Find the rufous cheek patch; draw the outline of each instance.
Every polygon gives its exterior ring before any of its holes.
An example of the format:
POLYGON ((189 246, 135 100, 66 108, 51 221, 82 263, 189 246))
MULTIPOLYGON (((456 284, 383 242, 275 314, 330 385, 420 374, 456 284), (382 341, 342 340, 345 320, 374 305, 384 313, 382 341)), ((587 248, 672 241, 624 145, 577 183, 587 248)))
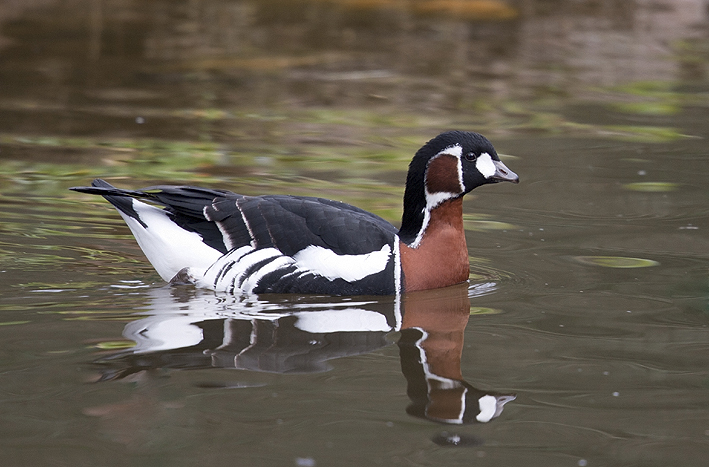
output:
POLYGON ((459 167, 459 159, 454 156, 446 154, 442 154, 429 161, 425 178, 426 189, 428 193, 462 193, 463 189, 460 184, 459 167))

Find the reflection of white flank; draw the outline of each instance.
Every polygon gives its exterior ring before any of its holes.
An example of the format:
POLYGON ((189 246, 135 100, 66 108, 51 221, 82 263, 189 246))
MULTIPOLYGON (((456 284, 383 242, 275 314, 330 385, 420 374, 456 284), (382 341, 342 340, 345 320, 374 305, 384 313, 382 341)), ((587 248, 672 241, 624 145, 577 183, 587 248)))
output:
MULTIPOLYGON (((136 342, 136 346, 130 350, 135 353, 142 353, 191 347, 200 343, 203 339, 203 330, 195 324, 210 319, 224 319, 227 315, 231 321, 242 320, 254 323, 251 340, 255 341, 256 321, 274 321, 287 316, 295 316, 297 320, 294 327, 312 334, 340 332, 389 332, 393 330, 383 314, 373 311, 357 308, 347 308, 330 310, 297 312, 267 313, 251 313, 215 314, 211 316, 173 314, 155 315, 128 323, 123 332, 124 337, 136 342)), ((225 326, 224 345, 232 341, 230 326, 225 326)))
POLYGON ((339 310, 334 312, 330 310, 324 311, 314 311, 295 313, 298 319, 294 326, 303 331, 311 333, 354 332, 368 332, 375 331, 388 332, 393 329, 383 314, 367 310, 355 308, 339 310))
POLYGON ((380 250, 365 254, 355 255, 338 255, 331 250, 319 246, 311 245, 295 254, 294 258, 298 269, 310 271, 331 280, 339 278, 352 282, 380 272, 385 269, 390 257, 391 248, 388 244, 383 246, 380 250))
POLYGON ((201 328, 193 324, 201 320, 189 316, 152 316, 147 318, 134 321, 127 324, 123 333, 124 337, 136 342, 136 346, 131 350, 135 353, 150 352, 190 347, 202 341, 203 337, 203 332, 201 328))
MULTIPOLYGON (((127 323, 122 336, 137 343, 130 351, 134 354, 192 347, 203 341, 203 331, 199 323, 212 320, 225 320, 222 346, 232 342, 232 329, 228 321, 250 321, 255 331, 257 322, 274 322, 289 316, 295 318, 294 327, 309 333, 354 332, 389 332, 400 326, 400 316, 394 324, 392 317, 368 307, 376 307, 381 301, 354 300, 333 297, 331 301, 304 302, 300 301, 264 300, 254 296, 238 297, 231 295, 219 295, 199 289, 195 290, 195 295, 184 301, 172 295, 174 288, 168 286, 149 290, 150 302, 143 313, 149 316, 127 323)), ((389 299, 384 298, 387 310, 389 299)))

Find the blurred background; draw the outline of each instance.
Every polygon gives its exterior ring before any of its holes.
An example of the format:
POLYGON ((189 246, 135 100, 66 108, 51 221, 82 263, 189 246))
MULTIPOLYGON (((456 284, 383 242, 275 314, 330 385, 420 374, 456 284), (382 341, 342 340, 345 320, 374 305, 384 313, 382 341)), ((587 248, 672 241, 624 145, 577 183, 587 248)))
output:
MULTIPOLYGON (((244 465, 355 465, 704 466, 709 448, 709 238, 709 0, 0 0, 0 448, 6 465, 244 465), (166 183, 219 187, 246 194, 283 193, 326 197, 353 203, 398 224, 407 163, 423 143, 448 128, 486 134, 522 183, 483 187, 466 197, 465 224, 471 262, 469 323, 453 332, 443 323, 438 337, 462 350, 460 391, 507 396, 505 409, 488 423, 452 424, 427 415, 434 402, 431 378, 422 383, 416 348, 398 334, 328 334, 292 325, 309 297, 227 300, 183 287, 166 287, 145 259, 116 212, 101 199, 66 190, 100 177, 126 189, 166 183), (166 324, 205 339, 193 347, 157 354, 148 328, 166 324), (222 346, 244 326, 243 342, 269 336, 249 365, 235 362, 244 349, 218 360, 206 336, 222 346), (309 355, 293 367, 289 355, 309 355)), ((390 299, 357 301, 369 313, 391 313, 390 299)), ((355 305, 335 298, 316 305, 321 312, 355 305)), ((478 402, 458 397, 454 407, 461 415, 478 402)), ((419 308, 442 309, 450 296, 437 305, 421 299, 419 308)))
MULTIPOLYGON (((31 169, 41 162, 64 165, 51 170, 63 172, 91 166, 91 174, 136 175, 158 179, 181 177, 239 175, 275 160, 294 161, 300 158, 374 148, 386 159, 387 153, 402 151, 406 156, 443 128, 475 129, 494 139, 568 135, 666 142, 679 136, 662 118, 676 114, 680 105, 706 97, 708 8, 706 0, 430 0, 252 1, 4 0, 0 12, 0 114, 3 175, 31 169)), ((315 170, 325 170, 317 156, 307 164, 315 170)), ((696 131, 703 132, 706 121, 696 118, 696 131)))

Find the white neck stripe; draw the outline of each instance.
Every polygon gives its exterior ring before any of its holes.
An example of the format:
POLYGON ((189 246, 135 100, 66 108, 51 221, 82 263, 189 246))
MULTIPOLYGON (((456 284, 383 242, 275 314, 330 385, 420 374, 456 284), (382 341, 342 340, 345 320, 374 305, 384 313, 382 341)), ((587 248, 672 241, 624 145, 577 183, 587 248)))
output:
POLYGON ((400 245, 400 240, 398 235, 395 235, 394 244, 393 246, 394 250, 394 271, 395 291, 398 297, 401 293, 401 268, 400 245))
POLYGON ((395 317, 395 331, 400 331, 402 324, 401 305, 402 283, 402 270, 400 250, 400 240, 398 235, 395 235, 394 244, 394 274, 395 296, 395 307, 394 311, 395 317))

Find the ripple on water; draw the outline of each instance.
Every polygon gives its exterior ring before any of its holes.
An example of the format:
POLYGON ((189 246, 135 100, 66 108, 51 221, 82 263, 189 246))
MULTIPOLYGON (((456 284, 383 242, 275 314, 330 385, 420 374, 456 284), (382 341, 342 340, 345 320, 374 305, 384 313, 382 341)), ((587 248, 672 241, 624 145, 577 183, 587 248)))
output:
POLYGON ((576 256, 572 258, 581 264, 620 269, 639 268, 651 267, 660 265, 660 263, 653 260, 641 258, 614 256, 576 256))
POLYGON ((440 446, 447 447, 476 447, 484 444, 484 440, 481 438, 476 436, 463 433, 443 431, 431 437, 432 442, 440 446))
POLYGON ((642 192, 669 192, 677 190, 680 185, 681 184, 669 182, 637 182, 633 183, 624 184, 623 186, 626 190, 642 192))

